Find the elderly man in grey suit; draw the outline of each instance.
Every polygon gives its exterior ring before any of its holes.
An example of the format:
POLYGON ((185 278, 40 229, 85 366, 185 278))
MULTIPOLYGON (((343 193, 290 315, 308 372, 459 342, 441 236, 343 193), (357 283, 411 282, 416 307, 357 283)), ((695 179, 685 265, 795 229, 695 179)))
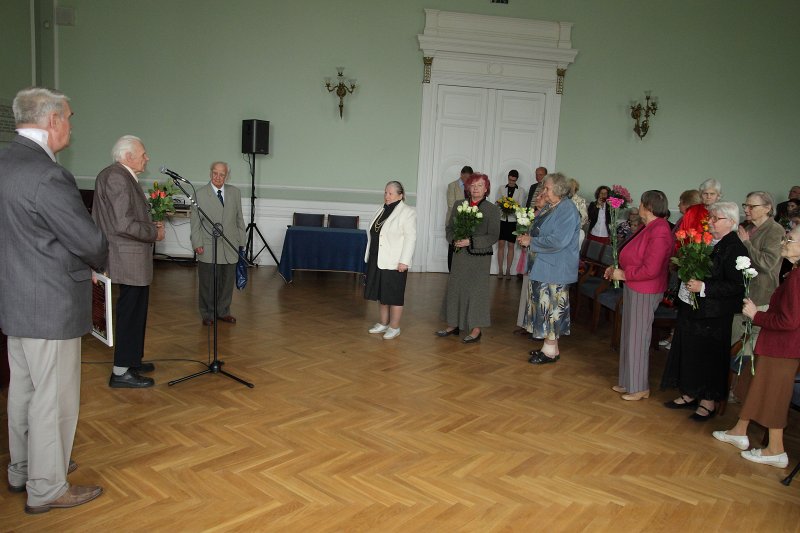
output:
POLYGON ((233 249, 223 238, 218 239, 216 261, 213 252, 213 241, 211 224, 200 216, 195 207, 191 210, 191 241, 199 262, 198 270, 199 284, 199 308, 204 326, 212 325, 215 318, 230 323, 236 322, 230 311, 239 248, 245 246, 245 227, 242 210, 240 189, 226 183, 230 173, 229 165, 221 161, 213 162, 210 169, 210 183, 197 190, 197 203, 213 222, 222 226, 225 236, 237 249, 233 249), (217 301, 216 318, 214 313, 214 280, 213 269, 215 261, 217 265, 217 301))
POLYGON ((91 219, 82 201, 73 175, 57 163, 54 155, 69 145, 71 106, 63 93, 42 88, 31 88, 18 92, 12 106, 18 134, 0 154, 0 276, 0 326, 8 336, 10 383, 7 400, 10 462, 8 469, 8 487, 13 492, 27 491, 26 513, 44 513, 53 508, 73 507, 90 501, 103 493, 100 486, 74 486, 67 483, 67 474, 78 466, 70 460, 80 404, 81 337, 91 329, 92 268, 102 268, 106 260, 107 241, 91 219))
POLYGON ((144 347, 150 285, 153 277, 153 243, 164 239, 163 223, 151 221, 149 204, 138 181, 138 175, 144 172, 149 158, 140 138, 127 134, 118 140, 112 149, 112 156, 115 162, 101 171, 96 180, 92 214, 95 221, 105 234, 109 242, 108 261, 108 272, 113 283, 119 284, 119 295, 116 306, 116 337, 113 367, 109 382, 111 388, 141 388, 153 386, 155 381, 140 374, 154 371, 154 364, 147 362, 142 362, 144 347))

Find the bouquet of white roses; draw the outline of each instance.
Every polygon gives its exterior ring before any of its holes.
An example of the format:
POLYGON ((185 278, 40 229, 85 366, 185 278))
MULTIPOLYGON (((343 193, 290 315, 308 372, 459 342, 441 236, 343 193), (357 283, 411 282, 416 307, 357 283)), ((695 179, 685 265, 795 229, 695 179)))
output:
POLYGON ((534 218, 534 209, 532 208, 519 207, 515 210, 516 224, 516 229, 511 233, 518 236, 527 234, 534 218))
MULTIPOLYGON (((477 206, 470 206, 468 201, 465 200, 461 205, 457 206, 454 224, 454 241, 470 238, 474 233, 475 229, 480 223, 484 215, 479 211, 477 206)), ((458 247, 454 250, 457 254, 462 248, 458 247)))
MULTIPOLYGON (((749 298, 750 286, 752 279, 758 275, 757 269, 751 267, 751 261, 749 257, 745 256, 738 256, 736 260, 736 269, 742 273, 745 292, 745 298, 749 298)), ((745 317, 745 339, 743 345, 743 349, 746 342, 749 345, 751 354, 753 353, 752 338, 752 331, 753 325, 750 318, 745 317)), ((741 374, 743 359, 745 358, 739 353, 738 360, 738 367, 737 374, 741 374)), ((750 355, 751 365, 751 374, 754 374, 754 357, 750 355)))

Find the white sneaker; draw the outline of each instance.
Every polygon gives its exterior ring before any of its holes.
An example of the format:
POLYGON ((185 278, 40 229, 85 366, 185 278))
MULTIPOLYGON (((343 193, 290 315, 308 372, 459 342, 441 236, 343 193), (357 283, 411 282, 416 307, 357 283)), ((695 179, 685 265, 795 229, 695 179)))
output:
POLYGON ((731 444, 741 450, 747 450, 749 447, 749 440, 747 436, 740 436, 730 435, 725 431, 712 431, 712 436, 716 439, 723 442, 731 444))
POLYGON ((389 329, 390 329, 388 325, 389 324, 383 325, 385 324, 375 323, 373 327, 367 331, 371 334, 383 333, 389 329))
POLYGON ((671 340, 669 339, 664 339, 660 341, 659 341, 658 345, 662 347, 665 347, 671 344, 671 340))
POLYGON ((388 327, 384 335, 383 334, 383 339, 388 340, 393 339, 398 336, 399 336, 401 331, 400 328, 394 328, 388 327))
POLYGON ((786 468, 788 465, 788 457, 785 452, 778 455, 768 456, 762 455, 763 449, 754 449, 756 448, 750 450, 741 452, 741 456, 745 459, 756 463, 770 465, 779 468, 786 468))

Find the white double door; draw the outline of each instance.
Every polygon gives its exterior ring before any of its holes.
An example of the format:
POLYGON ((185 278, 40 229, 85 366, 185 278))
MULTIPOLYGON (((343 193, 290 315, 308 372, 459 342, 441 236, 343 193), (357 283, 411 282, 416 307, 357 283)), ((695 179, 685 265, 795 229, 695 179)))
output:
MULTIPOLYGON (((533 182, 534 169, 542 165, 542 143, 545 121, 546 97, 545 93, 440 85, 438 91, 430 187, 427 191, 430 211, 425 271, 447 272, 447 245, 445 234, 447 203, 446 193, 448 184, 458 177, 463 166, 468 164, 476 172, 487 173, 491 182, 490 200, 495 201, 500 186, 506 184, 508 172, 512 169, 518 170, 520 175, 518 184, 526 193, 533 182)), ((496 272, 496 261, 492 262, 492 271, 496 272)))

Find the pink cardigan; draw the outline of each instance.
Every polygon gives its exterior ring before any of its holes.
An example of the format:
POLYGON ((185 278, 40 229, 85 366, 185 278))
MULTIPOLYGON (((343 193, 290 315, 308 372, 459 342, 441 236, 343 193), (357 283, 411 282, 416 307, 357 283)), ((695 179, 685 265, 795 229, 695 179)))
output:
POLYGON ((674 238, 668 223, 664 218, 656 218, 639 231, 622 249, 619 257, 620 267, 625 273, 626 283, 630 289, 643 294, 653 294, 662 293, 667 289, 668 279, 668 265, 674 246, 674 238))

